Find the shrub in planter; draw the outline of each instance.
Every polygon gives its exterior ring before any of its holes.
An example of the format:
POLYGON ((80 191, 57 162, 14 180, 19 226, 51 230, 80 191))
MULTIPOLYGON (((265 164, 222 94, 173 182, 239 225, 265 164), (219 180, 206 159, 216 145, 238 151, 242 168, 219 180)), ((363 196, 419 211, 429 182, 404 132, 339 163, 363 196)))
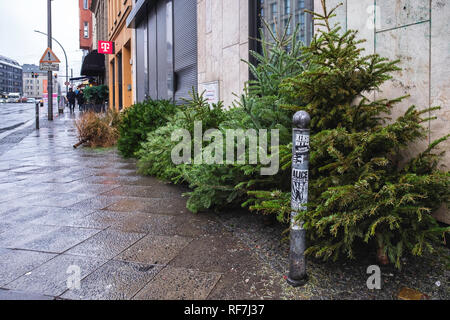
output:
MULTIPOLYGON (((440 227, 431 213, 441 205, 450 201, 450 174, 437 166, 442 153, 434 149, 449 136, 433 141, 426 150, 408 161, 402 160, 402 152, 410 145, 426 137, 426 130, 422 123, 431 120, 427 116, 433 108, 420 110, 413 105, 399 118, 388 123, 389 115, 396 104, 406 97, 391 100, 383 99, 371 101, 363 94, 376 89, 385 81, 391 78, 391 73, 399 69, 396 65, 398 61, 390 62, 376 55, 362 56, 356 38, 357 32, 350 30, 341 34, 339 27, 331 27, 330 20, 335 9, 327 12, 323 1, 324 15, 312 13, 324 28, 315 36, 309 47, 304 48, 304 53, 308 58, 309 67, 299 75, 283 81, 281 90, 286 100, 304 101, 304 105, 296 107, 310 112, 311 118, 311 147, 308 210, 299 214, 309 237, 310 244, 306 252, 325 259, 336 259, 342 254, 350 258, 355 258, 355 248, 361 244, 377 250, 380 260, 388 260, 400 269, 400 258, 405 254, 422 255, 425 251, 434 252, 444 233, 450 231, 450 227, 440 227)), ((251 209, 265 213, 277 213, 281 220, 287 221, 290 213, 290 191, 286 189, 270 190, 249 191, 253 199, 248 202, 251 209)), ((284 157, 283 167, 290 167, 290 157, 284 157)), ((290 145, 285 145, 283 150, 290 151, 290 145)))
POLYGON ((105 85, 100 85, 98 86, 86 87, 83 91, 84 98, 87 104, 93 105, 95 110, 103 110, 104 105, 106 100, 108 99, 109 93, 108 87, 105 85))
POLYGON ((171 102, 167 100, 150 100, 138 103, 128 108, 123 111, 119 132, 120 136, 118 142, 118 149, 123 156, 128 157, 134 156, 134 153, 139 150, 141 142, 145 141, 148 133, 165 124, 168 120, 176 111, 176 106, 171 102))

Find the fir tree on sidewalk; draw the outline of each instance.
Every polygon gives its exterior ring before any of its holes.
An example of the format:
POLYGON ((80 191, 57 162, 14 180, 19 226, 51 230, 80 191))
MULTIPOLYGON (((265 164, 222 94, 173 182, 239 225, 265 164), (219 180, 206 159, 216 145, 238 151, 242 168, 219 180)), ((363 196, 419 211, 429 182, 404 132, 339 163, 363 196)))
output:
MULTIPOLYGON (((401 268, 400 259, 404 253, 422 255, 425 251, 434 252, 437 244, 442 241, 443 234, 450 231, 450 227, 444 228, 440 227, 431 213, 450 200, 450 172, 438 170, 438 162, 442 154, 435 149, 447 136, 432 142, 427 149, 402 165, 402 153, 409 146, 426 137, 426 131, 422 123, 433 120, 426 115, 439 107, 420 109, 413 105, 395 121, 388 121, 392 110, 398 103, 406 98, 370 100, 366 97, 370 92, 377 91, 382 83, 392 78, 393 72, 399 70, 397 61, 390 61, 375 54, 364 56, 358 46, 364 40, 357 40, 357 31, 351 30, 342 33, 340 26, 331 26, 331 20, 337 7, 329 11, 326 7, 326 0, 322 0, 323 14, 308 11, 321 28, 308 47, 304 47, 302 60, 306 62, 305 71, 280 83, 282 94, 292 110, 305 110, 311 114, 311 150, 309 196, 308 210, 299 214, 309 237, 309 247, 306 252, 325 259, 331 258, 336 259, 342 254, 354 259, 356 246, 362 245, 377 249, 379 257, 389 259, 397 268, 401 268)), ((290 213, 290 192, 286 190, 261 191, 248 191, 252 199, 248 203, 251 209, 265 213, 274 213, 286 220, 290 213)), ((290 144, 282 147, 282 167, 290 170, 290 144)))

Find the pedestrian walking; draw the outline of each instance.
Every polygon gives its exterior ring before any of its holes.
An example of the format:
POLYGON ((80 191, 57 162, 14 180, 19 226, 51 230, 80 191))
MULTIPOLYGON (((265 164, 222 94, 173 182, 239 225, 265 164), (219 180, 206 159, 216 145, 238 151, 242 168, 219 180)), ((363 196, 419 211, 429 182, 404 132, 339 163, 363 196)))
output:
POLYGON ((69 88, 69 91, 66 96, 67 100, 69 104, 69 108, 71 113, 74 112, 75 106, 75 104, 76 94, 74 93, 72 88, 69 88))
POLYGON ((84 104, 85 100, 84 98, 84 94, 83 90, 80 90, 76 96, 77 100, 77 101, 79 108, 80 111, 84 111, 84 104))

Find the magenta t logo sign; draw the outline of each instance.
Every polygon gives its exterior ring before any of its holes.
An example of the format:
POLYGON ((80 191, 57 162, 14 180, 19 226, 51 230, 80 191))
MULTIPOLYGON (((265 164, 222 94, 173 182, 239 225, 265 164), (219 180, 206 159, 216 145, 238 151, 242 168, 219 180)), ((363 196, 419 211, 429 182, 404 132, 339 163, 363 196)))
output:
POLYGON ((98 52, 104 54, 113 54, 113 43, 109 41, 98 41, 98 52))

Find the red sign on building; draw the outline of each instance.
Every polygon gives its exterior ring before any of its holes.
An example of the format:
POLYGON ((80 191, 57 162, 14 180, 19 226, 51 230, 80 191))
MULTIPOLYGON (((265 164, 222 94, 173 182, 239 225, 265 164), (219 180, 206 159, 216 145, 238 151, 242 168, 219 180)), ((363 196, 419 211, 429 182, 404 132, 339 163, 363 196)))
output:
POLYGON ((98 53, 105 54, 113 54, 113 42, 107 41, 98 41, 98 53))

